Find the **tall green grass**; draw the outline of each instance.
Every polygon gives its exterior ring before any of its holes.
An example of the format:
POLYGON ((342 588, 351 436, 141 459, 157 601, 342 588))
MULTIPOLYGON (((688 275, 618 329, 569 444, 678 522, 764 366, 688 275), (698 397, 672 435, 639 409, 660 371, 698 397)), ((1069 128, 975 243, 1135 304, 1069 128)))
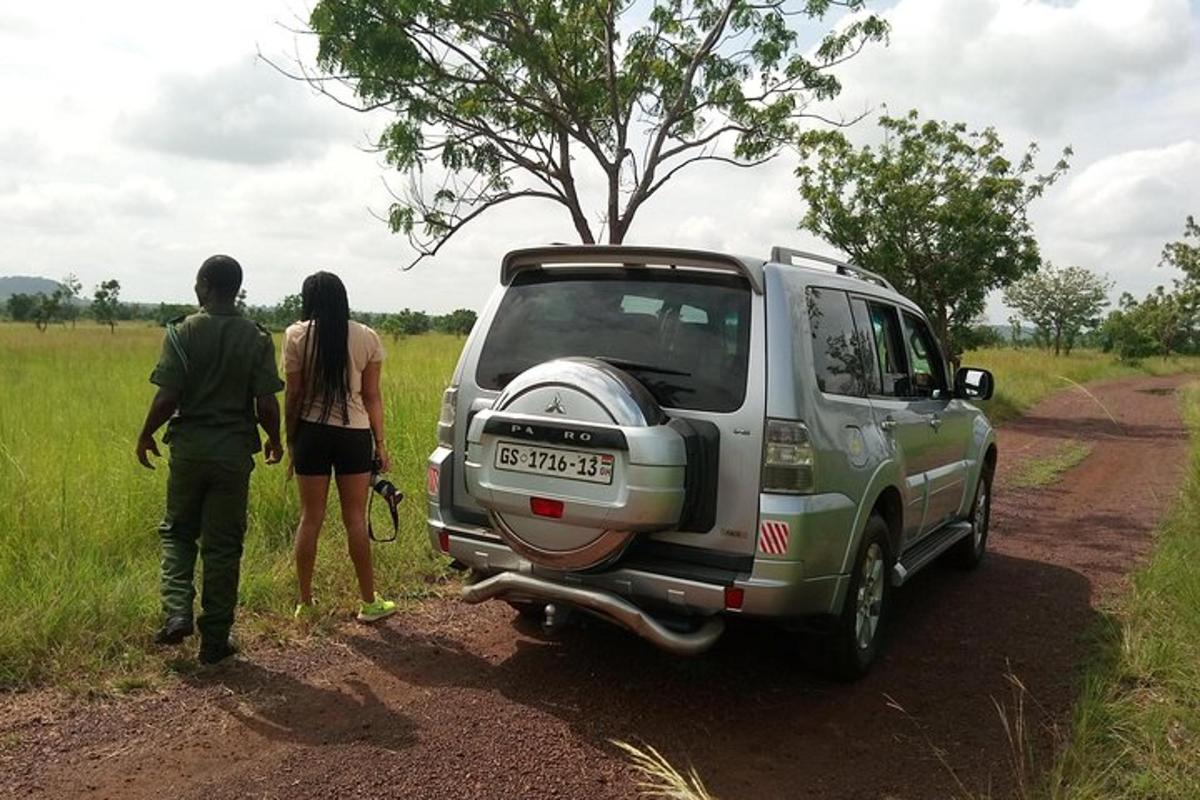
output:
POLYGON ((1181 500, 1162 529, 1151 562, 1134 574, 1130 594, 1097 632, 1098 649, 1087 672, 1069 741, 1047 778, 1043 795, 1054 800, 1140 800, 1144 798, 1191 800, 1200 796, 1200 384, 1193 384, 1184 394, 1185 416, 1193 435, 1190 469, 1181 500))
MULTIPOLYGON (((32 326, 0 325, 0 688, 56 680, 91 685, 100 674, 121 681, 139 680, 161 668, 161 659, 148 653, 149 637, 157 622, 158 523, 163 509, 166 462, 152 473, 136 463, 132 447, 154 388, 147 382, 161 343, 161 329, 122 325, 114 334, 93 325, 36 332, 32 326)), ((389 352, 383 373, 389 448, 394 460, 393 479, 406 495, 399 541, 373 548, 380 591, 393 595, 419 594, 427 579, 436 578, 444 567, 428 546, 424 532, 424 460, 433 447, 439 398, 463 341, 451 336, 431 335, 394 342, 384 340, 389 352)), ((298 514, 294 486, 285 481, 283 465, 267 467, 260 460, 252 478, 252 497, 241 590, 243 630, 278 628, 293 600, 292 532, 298 514)), ((324 610, 350 610, 355 598, 353 572, 345 551, 344 534, 332 503, 319 554, 316 592, 324 610)))
MULTIPOLYGON (((120 325, 114 334, 93 325, 36 332, 32 326, 0 324, 0 688, 55 682, 90 687, 104 681, 131 686, 161 673, 166 662, 148 646, 157 621, 158 520, 162 514, 166 463, 151 473, 135 463, 132 446, 154 388, 146 382, 161 345, 161 329, 136 325, 120 325)), ((433 446, 440 394, 452 370, 463 340, 441 335, 426 335, 388 343, 383 385, 394 479, 406 495, 400 541, 374 548, 379 589, 392 595, 418 596, 443 574, 443 562, 428 546, 424 532, 424 461, 433 446)), ((294 590, 290 540, 298 511, 293 486, 285 482, 283 468, 259 464, 253 476, 249 531, 242 577, 240 631, 287 638, 300 631, 288 621, 294 590)), ((1137 370, 1091 352, 1058 359, 1035 351, 991 350, 968 354, 964 362, 994 370, 999 388, 991 411, 1007 417, 1067 383, 1148 371, 1164 372, 1198 368, 1197 360, 1147 361, 1137 370)), ((316 590, 323 612, 335 618, 353 608, 355 583, 334 505, 320 546, 316 590)))

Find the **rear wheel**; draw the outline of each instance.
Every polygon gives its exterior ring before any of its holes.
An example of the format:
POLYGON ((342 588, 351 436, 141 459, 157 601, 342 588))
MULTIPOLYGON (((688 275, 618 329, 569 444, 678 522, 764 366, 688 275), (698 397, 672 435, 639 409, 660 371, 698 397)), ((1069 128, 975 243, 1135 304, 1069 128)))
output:
POLYGON ((992 476, 985 467, 978 483, 969 520, 972 528, 971 534, 965 537, 954 546, 952 553, 952 559, 959 568, 967 570, 975 569, 984 558, 990 522, 990 509, 992 476))
POLYGON ((833 637, 832 668, 834 676, 842 680, 852 680, 864 676, 880 652, 882 637, 889 610, 891 561, 888 543, 888 526, 881 516, 873 514, 867 522, 854 564, 842 611, 833 637))

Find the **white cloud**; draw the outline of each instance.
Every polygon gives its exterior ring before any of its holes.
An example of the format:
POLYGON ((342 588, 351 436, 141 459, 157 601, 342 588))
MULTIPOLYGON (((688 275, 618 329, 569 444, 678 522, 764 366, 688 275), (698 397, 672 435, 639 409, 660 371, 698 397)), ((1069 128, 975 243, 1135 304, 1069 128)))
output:
POLYGON ((886 14, 893 28, 889 48, 871 48, 840 71, 848 88, 842 102, 888 103, 894 112, 936 105, 968 119, 984 111, 990 116, 1015 119, 1032 132, 1060 131, 1077 108, 1101 100, 1124 88, 1145 86, 1186 63, 1194 44, 1196 28, 1188 0, 1079 0, 1069 3, 1036 0, 902 0, 886 14))
POLYGON ((159 94, 147 110, 122 117, 118 125, 122 136, 128 142, 172 154, 196 158, 247 164, 269 164, 283 161, 308 159, 320 155, 336 137, 348 134, 347 127, 318 107, 303 85, 290 81, 265 64, 246 59, 198 77, 180 74, 163 80, 159 94))
POLYGON ((1149 236, 1163 238, 1173 235, 1181 228, 1185 210, 1192 204, 1200 203, 1200 140, 1187 140, 1159 148, 1124 152, 1100 159, 1079 172, 1057 199, 1058 212, 1056 224, 1083 237, 1102 240, 1149 236))
POLYGON ((1200 140, 1187 140, 1158 148, 1127 151, 1102 158, 1083 169, 1039 213, 1044 256, 1061 264, 1078 264, 1109 275, 1117 281, 1117 290, 1141 295, 1158 285, 1169 285, 1175 273, 1157 266, 1163 244, 1181 238, 1186 215, 1200 213, 1200 140))
MULTIPOLYGON (((340 272, 357 307, 372 309, 479 307, 494 286, 501 256, 511 247, 575 239, 568 217, 553 203, 520 202, 488 212, 431 259, 406 273, 398 269, 413 257, 407 244, 367 211, 386 211, 390 199, 380 179, 403 180, 360 149, 364 126, 378 131, 386 116, 365 118, 327 102, 253 60, 256 50, 287 59, 296 44, 311 64, 311 40, 295 38, 275 22, 293 22, 294 3, 216 0, 200 5, 114 0, 101 4, 44 4, 0 11, 0 96, 21 113, 0 117, 0 273, 79 274, 86 285, 117 276, 130 300, 189 300, 195 268, 213 252, 229 252, 243 261, 252 302, 274 302, 318 267, 340 272)), ((1153 267, 1164 242, 1178 237, 1186 213, 1200 214, 1196 154, 1200 99, 1200 11, 1181 0, 900 0, 885 9, 893 24, 891 47, 873 46, 839 71, 847 89, 836 105, 850 113, 885 102, 897 113, 917 106, 925 116, 995 126, 1014 150, 1037 138, 1049 164, 1063 144, 1075 145, 1074 169, 1032 209, 1043 254, 1060 264, 1077 263, 1111 273, 1121 289, 1141 290, 1169 278, 1153 267)), ((796 228, 804 209, 787 156, 751 172, 711 164, 684 171, 643 208, 627 239, 634 243, 708 247, 764 256, 775 243, 827 253, 831 248, 796 228)), ((580 159, 581 187, 595 223, 599 182, 580 159)), ((859 142, 876 135, 869 119, 848 131, 859 142)))

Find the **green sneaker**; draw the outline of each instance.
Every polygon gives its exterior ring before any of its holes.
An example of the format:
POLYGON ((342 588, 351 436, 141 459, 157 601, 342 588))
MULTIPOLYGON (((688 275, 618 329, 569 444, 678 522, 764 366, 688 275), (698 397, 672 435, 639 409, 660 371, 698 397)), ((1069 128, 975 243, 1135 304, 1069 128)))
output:
POLYGON ((374 601, 370 603, 364 602, 360 604, 360 608, 357 616, 357 621, 365 623, 374 622, 385 618, 395 613, 396 609, 396 603, 385 599, 382 599, 376 594, 374 601))

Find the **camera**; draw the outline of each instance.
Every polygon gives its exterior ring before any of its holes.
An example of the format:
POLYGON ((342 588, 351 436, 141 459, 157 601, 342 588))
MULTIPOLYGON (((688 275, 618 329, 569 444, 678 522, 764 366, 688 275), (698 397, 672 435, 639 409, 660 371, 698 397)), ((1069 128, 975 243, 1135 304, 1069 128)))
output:
POLYGON ((370 480, 371 489, 390 505, 398 505, 403 499, 403 495, 392 482, 378 473, 372 473, 370 480))
POLYGON ((370 486, 374 494, 379 496, 387 505, 393 524, 393 536, 388 539, 377 539, 374 534, 373 527, 370 523, 370 514, 368 509, 368 532, 371 539, 375 541, 387 542, 394 541, 398 534, 399 520, 398 508, 403 499, 403 493, 390 481, 379 473, 382 465, 377 458, 372 464, 370 479, 370 486))

